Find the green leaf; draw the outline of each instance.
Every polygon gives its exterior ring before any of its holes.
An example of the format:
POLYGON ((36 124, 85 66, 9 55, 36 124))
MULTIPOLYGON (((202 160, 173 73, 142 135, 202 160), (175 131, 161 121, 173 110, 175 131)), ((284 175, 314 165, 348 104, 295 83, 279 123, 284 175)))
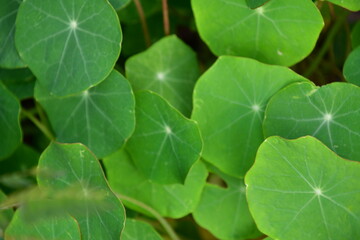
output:
MULTIPOLYGON (((119 11, 119 16, 122 23, 131 23, 140 22, 139 14, 137 8, 135 4, 135 1, 131 1, 127 6, 119 11)), ((161 4, 162 0, 139 0, 142 6, 143 11, 146 18, 149 17, 158 12, 162 10, 162 6, 161 4)))
POLYGON ((110 4, 112 5, 115 10, 118 10, 124 7, 132 1, 130 0, 109 0, 110 4))
POLYGON ((210 69, 204 74, 200 78, 194 90, 194 110, 191 118, 198 122, 204 142, 203 158, 217 167, 225 173, 235 176, 242 177, 250 167, 254 161, 256 150, 263 140, 262 125, 264 109, 270 97, 283 87, 296 81, 306 81, 303 77, 284 67, 266 65, 250 59, 231 57, 220 57, 210 69))
POLYGON ((57 240, 61 239, 65 240, 79 240, 81 239, 78 225, 75 219, 68 215, 60 217, 55 217, 44 219, 34 222, 26 221, 22 215, 22 207, 16 211, 16 212, 9 226, 6 230, 5 235, 5 239, 18 240, 57 240))
POLYGON ((18 99, 22 100, 25 99, 32 97, 33 95, 35 83, 35 78, 29 69, 25 68, 23 69, 0 69, 0 81, 2 81, 8 89, 16 95, 18 99))
POLYGON ((331 2, 342 7, 350 10, 355 12, 360 10, 360 1, 358 0, 328 0, 326 1, 331 2))
POLYGON ((8 91, 6 87, 0 82, 0 143, 0 160, 9 156, 14 152, 22 140, 22 135, 19 118, 20 118, 20 105, 19 101, 12 93, 8 91))
POLYGON ((36 98, 44 108, 49 118, 56 135, 58 141, 68 143, 80 142, 88 146, 99 158, 111 154, 121 147, 127 138, 131 135, 134 130, 135 124, 135 100, 129 83, 122 75, 115 71, 113 71, 106 80, 94 87, 81 93, 76 94, 64 97, 51 96, 46 90, 39 85, 36 86, 35 93, 36 98))
POLYGON ((247 6, 251 8, 252 9, 258 8, 259 7, 263 5, 270 0, 246 0, 247 6))
POLYGON ((255 163, 246 176, 245 181, 247 185, 247 195, 250 211, 260 231, 275 239, 289 239, 304 240, 315 239, 319 240, 332 239, 360 239, 360 233, 360 188, 359 184, 360 172, 360 167, 359 163, 345 160, 336 155, 318 140, 309 136, 293 140, 286 140, 276 136, 267 139, 259 148, 255 163))
POLYGON ((347 81, 349 82, 357 85, 360 86, 360 46, 353 50, 347 58, 344 64, 343 71, 344 76, 347 81))
POLYGON ((194 13, 197 27, 201 37, 206 43, 214 54, 218 56, 223 55, 234 55, 253 58, 266 63, 281 65, 290 66, 300 61, 308 55, 313 49, 324 24, 320 13, 314 4, 308 0, 294 0, 290 1, 280 0, 271 1, 265 5, 253 10, 248 7, 245 0, 212 0, 209 4, 209 0, 192 0, 192 6, 194 13))
POLYGON ((351 34, 351 40, 353 49, 354 49, 359 46, 360 46, 360 22, 357 22, 353 28, 351 34))
POLYGON ((360 126, 358 122, 360 118, 360 87, 346 83, 333 83, 320 88, 311 83, 295 83, 285 88, 274 96, 269 102, 266 110, 264 122, 264 134, 266 137, 276 135, 288 138, 295 138, 307 135, 311 135, 319 139, 331 149, 341 156, 353 160, 360 161, 360 126))
POLYGON ((151 90, 159 94, 167 100, 176 108, 186 116, 190 115, 192 107, 191 101, 193 88, 197 79, 199 76, 199 70, 196 56, 193 50, 174 35, 163 38, 160 40, 144 52, 134 56, 128 59, 125 66, 126 70, 126 75, 134 88, 134 90, 139 90, 143 89, 147 90, 151 90))
POLYGON ((192 165, 199 159, 202 148, 202 142, 199 130, 195 122, 184 117, 157 94, 147 91, 143 91, 136 94, 136 125, 134 134, 128 141, 127 148, 137 167, 148 178, 159 183, 167 184, 180 183, 184 182, 192 165))
MULTIPOLYGON (((5 209, 0 209, 0 240, 3 236, 4 230, 5 230, 11 220, 13 216, 13 211, 12 209, 8 209, 4 210, 5 209)), ((0 189, 0 204, 4 201, 6 200, 6 196, 0 189)))
POLYGON ((65 0, 54 1, 52 0, 27 0, 22 3, 20 7, 16 23, 16 45, 19 51, 20 55, 44 87, 53 94, 61 96, 77 93, 103 81, 113 68, 120 52, 120 45, 122 36, 118 18, 113 8, 109 5, 107 1, 65 0))
POLYGON ((22 0, 0 0, 0 7, 1 5, 0 14, 0 67, 9 68, 14 68, 25 67, 25 65, 22 61, 15 47, 14 34, 15 36, 15 21, 19 6, 22 0))
POLYGON ((213 171, 224 179, 227 184, 227 188, 218 187, 212 184, 206 184, 202 194, 201 199, 196 210, 193 213, 195 220, 199 225, 207 229, 215 236, 220 239, 235 240, 256 238, 262 235, 257 229, 253 219, 249 211, 245 193, 245 187, 243 179, 235 178, 222 173, 218 169, 212 168, 213 171))
MULTIPOLYGON (((91 195, 92 190, 98 191, 103 190, 104 201, 105 206, 101 204, 89 207, 83 214, 76 211, 70 213, 79 223, 82 239, 92 239, 96 240, 101 239, 119 239, 124 223, 125 213, 121 203, 110 189, 106 181, 100 165, 95 156, 82 144, 65 144, 51 143, 47 149, 42 154, 39 161, 39 174, 38 179, 39 185, 45 188, 52 188, 60 191, 75 186, 80 186, 83 192, 84 196, 91 195), (49 176, 49 172, 53 173, 49 176)), ((84 201, 86 207, 88 202, 84 201)), ((91 198, 88 200, 91 202, 91 198)))
POLYGON ((121 236, 121 240, 138 240, 142 239, 147 240, 162 240, 161 236, 160 236, 150 224, 140 221, 133 219, 126 219, 126 222, 124 230, 121 236))
MULTIPOLYGON (((123 149, 104 159, 104 163, 111 188, 118 193, 135 199, 148 205, 164 216, 174 218, 179 218, 185 216, 193 211, 197 205, 207 177, 207 170, 203 163, 199 161, 194 164, 189 173, 185 181, 185 184, 175 184, 165 185, 156 183, 148 179, 136 168, 129 155, 123 149)), ((128 207, 135 210, 150 215, 147 211, 123 199, 124 204, 128 207)))

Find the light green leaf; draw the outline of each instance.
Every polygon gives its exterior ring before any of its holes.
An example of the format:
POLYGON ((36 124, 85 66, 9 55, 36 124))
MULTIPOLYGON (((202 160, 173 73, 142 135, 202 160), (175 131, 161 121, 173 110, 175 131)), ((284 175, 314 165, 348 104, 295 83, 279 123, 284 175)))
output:
POLYGON ((157 94, 147 91, 143 91, 136 94, 136 125, 134 134, 128 141, 127 148, 134 161, 138 169, 144 173, 146 177, 156 182, 165 184, 184 183, 185 180, 192 165, 199 159, 202 148, 202 142, 199 130, 195 122, 184 117, 157 94))
POLYGON ((22 207, 16 211, 16 212, 9 226, 6 230, 5 235, 5 239, 12 240, 61 240, 79 240, 81 239, 78 225, 75 219, 68 215, 60 217, 55 217, 44 219, 34 222, 30 222, 25 220, 22 214, 22 207))
POLYGON ((351 35, 351 40, 353 49, 357 48, 356 47, 360 46, 360 21, 356 23, 352 30, 351 35))
POLYGON ((0 69, 0 81, 2 81, 7 88, 17 96, 20 100, 32 97, 33 95, 35 83, 35 78, 29 69, 25 68, 23 69, 0 69))
POLYGON ((199 70, 196 56, 193 50, 174 35, 163 38, 160 40, 144 52, 134 56, 128 59, 125 66, 126 70, 126 75, 134 88, 134 90, 139 90, 143 89, 147 90, 151 90, 159 94, 167 100, 176 108, 186 116, 190 115, 192 107, 191 101, 193 88, 196 81, 199 76, 199 70))
POLYGON ((235 178, 222 173, 218 169, 212 168, 215 173, 222 177, 227 184, 227 188, 223 188, 210 184, 206 184, 202 194, 202 196, 197 208, 193 214, 196 222, 201 226, 207 229, 215 236, 220 239, 235 240, 256 238, 262 235, 257 229, 253 219, 249 211, 245 193, 245 187, 243 179, 235 178))
POLYGON ((246 0, 246 2, 249 8, 250 7, 252 9, 254 9, 259 7, 263 5, 270 0, 246 0))
POLYGON ((358 0, 328 0, 326 1, 331 2, 342 7, 350 10, 355 12, 360 10, 360 1, 358 0))
MULTIPOLYGON (((83 192, 84 196, 91 196, 91 191, 104 191, 103 196, 104 196, 103 203, 95 206, 91 205, 91 197, 89 200, 89 206, 83 214, 76 211, 70 213, 79 223, 82 239, 88 240, 109 239, 119 239, 124 223, 125 213, 121 203, 110 189, 106 181, 100 165, 96 158, 86 147, 81 144, 65 144, 51 143, 47 149, 42 154, 39 161, 39 172, 38 181, 40 186, 44 188, 50 188, 59 190, 59 191, 70 188, 73 186, 80 186, 83 192), (49 172, 53 173, 49 176, 49 172)), ((86 208, 88 203, 85 199, 84 205, 86 208)))
POLYGON ((130 0, 109 0, 110 4, 112 5, 115 10, 118 10, 124 7, 132 1, 130 0))
POLYGON ((15 36, 15 21, 19 6, 22 0, 0 0, 0 7, 1 5, 0 12, 0 67, 9 68, 14 68, 25 67, 25 65, 22 61, 15 47, 14 34, 15 36))
POLYGON ((194 110, 191 118, 198 122, 204 142, 203 158, 217 167, 224 172, 231 175, 242 177, 250 167, 254 161, 256 150, 263 140, 262 125, 264 109, 270 97, 279 90, 285 86, 296 81, 306 81, 303 77, 284 67, 266 65, 250 59, 234 57, 220 57, 210 69, 201 76, 194 90, 194 110))
MULTIPOLYGON (((189 173, 185 181, 185 184, 175 184, 165 185, 156 183, 148 179, 138 170, 137 170, 130 157, 124 150, 121 150, 103 160, 107 171, 107 174, 111 188, 118 193, 135 199, 148 205, 164 216, 174 218, 180 218, 192 212, 197 205, 207 177, 207 171, 203 163, 199 161, 194 164, 189 173)), ((150 213, 128 201, 123 200, 124 203, 127 207, 146 214, 150 213)))
POLYGON ((64 97, 51 96, 46 90, 39 85, 36 86, 35 93, 35 98, 39 101, 46 111, 56 135, 58 141, 68 143, 80 142, 86 145, 100 158, 110 154, 120 148, 127 138, 131 135, 134 130, 135 124, 135 100, 130 85, 126 79, 116 71, 113 71, 106 80, 94 87, 81 93, 76 94, 64 97))
POLYGON ((359 183, 360 173, 360 167, 359 163, 345 160, 336 155, 318 140, 309 136, 293 140, 286 140, 276 136, 269 138, 260 146, 255 163, 246 176, 245 181, 247 185, 247 195, 250 211, 260 231, 275 239, 288 239, 305 240, 314 239, 318 240, 339 239, 360 239, 360 187, 359 183))
POLYGON ((347 58, 344 64, 343 71, 344 76, 347 81, 349 82, 357 85, 360 86, 360 46, 353 50, 347 58))
POLYGON ((133 219, 127 219, 126 222, 124 230, 121 237, 121 240, 142 240, 140 239, 147 240, 162 240, 161 236, 160 236, 150 224, 140 221, 133 219))
POLYGON ((320 13, 314 4, 308 0, 279 0, 271 1, 263 6, 255 9, 250 9, 247 5, 245 0, 213 0, 209 2, 208 0, 192 0, 192 6, 194 13, 197 27, 201 37, 210 48, 214 54, 218 56, 223 55, 234 55, 253 58, 266 63, 281 65, 290 66, 300 61, 308 55, 313 49, 324 24, 320 13))
POLYGON ((265 136, 271 136, 276 135, 288 138, 295 138, 307 135, 311 135, 319 139, 331 149, 341 156, 353 160, 360 161, 360 126, 359 122, 360 116, 360 87, 346 83, 333 83, 320 88, 311 83, 295 83, 285 88, 278 93, 270 100, 266 110, 264 122, 264 132, 265 136))
POLYGON ((0 81, 0 143, 0 160, 9 156, 12 154, 21 142, 22 138, 22 133, 21 131, 19 117, 20 119, 20 105, 19 101, 12 93, 8 91, 6 87, 0 81))
MULTIPOLYGON (((4 238, 3 237, 4 230, 5 230, 11 220, 13 216, 13 211, 12 209, 8 209, 4 210, 5 209, 0 209, 0 239, 4 238)), ((0 204, 4 201, 6 200, 6 196, 0 189, 0 204)))
POLYGON ((118 18, 114 10, 107 1, 67 0, 61 0, 57 1, 49 0, 27 0, 20 5, 16 26, 16 44, 19 51, 20 55, 27 64, 42 85, 53 94, 62 96, 80 92, 103 81, 113 68, 120 52, 120 45, 122 36, 118 18))

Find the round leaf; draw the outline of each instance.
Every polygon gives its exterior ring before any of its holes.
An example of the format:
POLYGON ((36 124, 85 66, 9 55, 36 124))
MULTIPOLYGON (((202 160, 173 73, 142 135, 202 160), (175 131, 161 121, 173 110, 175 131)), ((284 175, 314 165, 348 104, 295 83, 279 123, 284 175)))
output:
POLYGON ((49 0, 27 0, 22 3, 20 7, 16 23, 16 44, 19 51, 20 55, 44 87, 53 94, 63 96, 79 92, 88 88, 104 80, 111 71, 119 55, 122 36, 118 18, 114 10, 107 1, 67 0, 61 0, 57 1, 49 0))
POLYGON ((266 110, 264 122, 264 132, 265 136, 271 136, 276 135, 288 138, 295 138, 307 135, 311 135, 319 139, 331 149, 343 157, 354 160, 360 161, 360 126, 359 122, 360 116, 360 88, 354 85, 346 83, 333 83, 319 88, 310 83, 295 83, 285 88, 274 96, 269 102, 266 110))
POLYGON ((305 79, 285 67, 265 65, 254 60, 234 57, 220 57, 216 63, 201 77, 196 85, 194 92, 194 110, 191 118, 198 122, 204 142, 203 158, 211 163, 227 174, 242 177, 250 167, 254 161, 256 150, 263 140, 262 126, 263 116, 263 112, 269 98, 280 89, 289 84, 296 81, 304 81, 305 79))
POLYGON ((134 134, 128 141, 127 148, 134 161, 136 166, 150 179, 162 184, 183 183, 192 165, 199 159, 202 148, 202 142, 198 128, 195 122, 184 117, 157 94, 146 91, 136 93, 136 125, 134 134))
MULTIPOLYGON (((92 190, 103 191, 103 199, 102 204, 97 205, 92 208, 86 208, 86 213, 80 213, 76 211, 70 213, 79 223, 82 239, 89 240, 99 240, 97 239, 112 240, 119 239, 124 224, 125 214, 124 209, 121 203, 110 189, 106 181, 100 165, 95 156, 82 144, 65 144, 51 143, 47 149, 42 154, 40 158, 38 167, 39 171, 38 180, 39 185, 44 188, 56 189, 60 191, 65 190, 74 186, 80 186, 84 196, 91 196, 92 190), (50 177, 48 173, 51 173, 50 177)), ((86 207, 87 202, 84 202, 86 207)))
POLYGON ((349 82, 357 85, 360 86, 360 46, 353 50, 345 61, 343 71, 345 79, 349 82))
POLYGON ((19 117, 20 119, 20 105, 19 100, 8 91, 4 85, 0 81, 0 143, 0 160, 7 157, 13 153, 21 142, 22 138, 22 133, 21 131, 19 117))
POLYGON ((135 122, 135 115, 134 111, 135 105, 134 97, 129 83, 124 77, 114 70, 106 80, 94 87, 81 93, 63 97, 52 96, 43 88, 38 84, 35 91, 35 98, 39 101, 46 111, 56 135, 58 141, 69 143, 80 142, 86 145, 99 157, 103 157, 110 154, 120 148, 124 142, 133 133, 135 122))
POLYGON ((275 239, 291 239, 304 240, 315 239, 319 240, 338 239, 360 239, 360 188, 359 184, 360 172, 360 167, 359 163, 342 159, 326 147, 318 140, 309 136, 295 140, 286 140, 279 137, 268 138, 259 148, 255 163, 246 176, 245 181, 247 185, 247 197, 250 210, 260 231, 275 239))
POLYGON ((197 60, 194 51, 174 35, 163 38, 160 40, 144 52, 129 58, 126 63, 126 75, 134 88, 134 90, 142 90, 140 89, 151 90, 156 92, 166 99, 171 104, 186 116, 189 116, 192 108, 191 100, 194 85, 199 75, 199 70, 197 60))
MULTIPOLYGON (((207 170, 203 163, 199 161, 194 164, 187 177, 184 184, 175 184, 165 185, 156 183, 146 178, 135 166, 129 155, 123 150, 117 152, 109 157, 105 158, 104 163, 111 188, 122 195, 133 198, 150 206, 163 216, 174 218, 179 218, 185 216, 193 211, 197 205, 207 177, 207 170)), ((142 213, 149 214, 147 211, 133 204, 130 201, 122 200, 126 206, 142 213)))
POLYGON ((6 68, 16 68, 23 67, 26 65, 22 61, 15 47, 14 34, 15 36, 15 21, 19 6, 22 0, 0 0, 0 7, 1 5, 0 14, 0 66, 6 68))
POLYGON ((313 49, 324 24, 320 13, 314 4, 308 0, 278 0, 270 1, 263 6, 253 9, 249 8, 245 0, 213 0, 209 2, 208 0, 192 0, 192 5, 195 17, 197 27, 202 38, 210 48, 217 56, 224 55, 235 55, 254 58, 263 62, 267 63, 290 66, 300 61, 308 55, 313 49))
POLYGON ((133 219, 127 219, 126 222, 124 230, 121 237, 121 240, 134 240, 138 239, 138 240, 142 239, 147 240, 162 240, 161 236, 160 236, 150 224, 140 221, 133 219))

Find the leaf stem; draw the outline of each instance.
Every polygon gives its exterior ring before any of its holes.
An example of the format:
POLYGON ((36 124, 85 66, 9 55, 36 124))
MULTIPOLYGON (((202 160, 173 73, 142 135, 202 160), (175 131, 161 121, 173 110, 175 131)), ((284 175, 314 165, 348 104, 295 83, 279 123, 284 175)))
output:
POLYGON ((170 33, 170 28, 169 17, 168 4, 167 0, 162 0, 162 5, 163 17, 164 31, 165 35, 169 35, 170 33))
POLYGON ((146 45, 148 48, 151 44, 151 40, 148 28, 146 19, 141 2, 139 1, 141 0, 134 0, 135 5, 139 16, 143 32, 145 40, 146 45))
POLYGON ((145 204, 144 203, 130 197, 119 194, 116 194, 119 199, 122 200, 130 202, 135 205, 145 210, 155 217, 157 219, 168 234, 170 238, 170 239, 175 240, 180 240, 180 239, 167 221, 155 210, 149 206, 145 204))
POLYGON ((30 120, 46 137, 52 141, 53 140, 55 140, 55 138, 51 131, 41 122, 34 116, 31 112, 24 109, 21 109, 22 114, 30 120))
POLYGON ((345 20, 347 15, 343 14, 336 20, 331 29, 330 29, 325 41, 313 62, 305 72, 303 76, 307 77, 311 76, 321 63, 324 56, 327 52, 331 46, 334 39, 338 31, 339 31, 345 20))

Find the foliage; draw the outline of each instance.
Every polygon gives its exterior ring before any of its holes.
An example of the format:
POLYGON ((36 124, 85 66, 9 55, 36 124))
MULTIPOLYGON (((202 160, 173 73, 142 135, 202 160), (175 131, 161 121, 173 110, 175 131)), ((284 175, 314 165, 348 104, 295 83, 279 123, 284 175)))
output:
POLYGON ((185 240, 214 239, 235 240, 256 239, 339 240, 360 238, 360 87, 360 15, 360 0, 330 0, 326 1, 292 0, 15 0, 0 0, 0 149, 0 240, 45 239, 158 239, 185 240))

